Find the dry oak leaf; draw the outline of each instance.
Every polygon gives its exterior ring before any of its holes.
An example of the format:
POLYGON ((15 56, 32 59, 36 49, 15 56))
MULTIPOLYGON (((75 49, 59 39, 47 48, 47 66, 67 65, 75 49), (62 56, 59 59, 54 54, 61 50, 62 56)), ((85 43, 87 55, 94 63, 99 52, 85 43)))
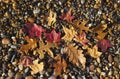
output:
POLYGON ((97 45, 93 45, 95 46, 92 48, 86 48, 88 49, 88 53, 89 53, 91 57, 95 58, 99 58, 101 56, 102 52, 99 52, 98 49, 97 45))
POLYGON ((81 21, 77 20, 73 22, 73 26, 79 29, 81 34, 82 31, 88 32, 89 30, 91 33, 91 30, 87 27, 85 26, 88 21, 83 20, 80 24, 80 22, 81 21))
POLYGON ((61 17, 60 15, 59 18, 65 20, 69 23, 73 22, 72 21, 75 17, 71 15, 71 13, 72 9, 71 9, 65 14, 64 12, 61 17))
POLYGON ((30 69, 32 70, 31 73, 32 74, 37 74, 39 72, 43 71, 44 67, 44 63, 42 62, 38 63, 38 59, 34 60, 32 65, 29 65, 30 69))
POLYGON ((101 24, 97 25, 95 28, 91 29, 94 30, 92 31, 98 34, 97 36, 93 36, 96 38, 100 40, 100 39, 104 39, 104 38, 108 33, 111 34, 112 34, 111 30, 113 29, 109 28, 111 29, 107 29, 109 30, 105 32, 103 31, 106 30, 107 26, 107 24, 101 24))
POLYGON ((56 21, 56 16, 58 15, 54 12, 50 10, 49 13, 49 17, 47 19, 48 23, 48 27, 49 26, 53 25, 56 21))
POLYGON ((27 53, 28 53, 29 50, 32 50, 37 47, 37 42, 33 39, 32 39, 27 36, 26 35, 25 40, 29 43, 25 45, 21 45, 20 51, 27 53))
POLYGON ((64 48, 63 52, 68 55, 69 59, 69 61, 76 65, 76 66, 80 66, 82 63, 82 67, 85 68, 86 58, 85 58, 83 53, 82 52, 84 51, 76 49, 79 47, 76 46, 75 48, 73 44, 69 44, 68 47, 64 48))
POLYGON ((60 57, 62 56, 58 55, 55 57, 56 63, 53 64, 53 66, 55 69, 54 70, 54 74, 56 78, 58 76, 61 75, 62 71, 66 72, 66 69, 67 65, 65 60, 60 57))
POLYGON ((47 52, 49 56, 53 58, 54 57, 53 53, 50 48, 54 48, 57 47, 57 43, 49 43, 48 41, 46 45, 42 40, 40 42, 39 40, 39 45, 40 47, 36 50, 40 55, 41 60, 43 57, 44 59, 44 55, 46 51, 47 52))
POLYGON ((76 35, 74 40, 82 44, 83 46, 87 44, 86 43, 90 42, 89 41, 86 37, 86 33, 84 32, 83 32, 78 35, 76 35))
POLYGON ((69 29, 63 26, 63 29, 65 33, 64 37, 62 37, 63 40, 70 41, 75 37, 76 33, 75 29, 72 27, 69 29))

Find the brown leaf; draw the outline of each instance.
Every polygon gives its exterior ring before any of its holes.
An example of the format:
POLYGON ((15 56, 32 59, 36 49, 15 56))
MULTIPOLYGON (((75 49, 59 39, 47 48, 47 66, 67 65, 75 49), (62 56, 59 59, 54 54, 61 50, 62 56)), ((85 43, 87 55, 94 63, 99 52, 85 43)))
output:
POLYGON ((100 57, 102 53, 98 51, 98 48, 96 44, 93 48, 88 48, 88 53, 89 53, 91 57, 95 58, 99 58, 100 57))
POLYGON ((81 53, 84 51, 76 49, 79 47, 76 46, 75 48, 73 44, 69 44, 68 47, 64 48, 64 53, 66 53, 68 55, 69 59, 69 61, 78 66, 80 66, 81 63, 84 69, 85 68, 86 58, 85 59, 84 54, 81 53))
POLYGON ((72 27, 69 29, 63 26, 63 29, 65 33, 65 36, 61 38, 67 41, 71 41, 74 37, 76 34, 75 29, 72 27))
POLYGON ((51 55, 52 59, 54 57, 53 53, 50 48, 52 48, 57 47, 57 43, 49 43, 48 41, 46 45, 43 41, 39 41, 39 45, 40 47, 36 50, 40 55, 41 60, 43 57, 44 59, 44 53, 47 52, 50 57, 51 55))
POLYGON ((32 70, 31 73, 32 74, 37 74, 39 72, 43 71, 44 67, 44 63, 42 63, 44 62, 38 63, 38 59, 34 61, 33 60, 33 64, 29 66, 32 70))
POLYGON ((20 51, 27 53, 28 53, 29 50, 32 50, 37 47, 37 44, 35 40, 30 38, 27 36, 26 35, 25 40, 29 43, 25 45, 21 45, 20 51))
POLYGON ((54 11, 53 13, 50 9, 49 16, 47 19, 48 23, 48 27, 49 26, 53 25, 56 21, 56 17, 57 15, 54 11))
POLYGON ((58 55, 55 57, 55 59, 57 62, 53 64, 53 66, 55 69, 54 68, 54 73, 55 77, 59 76, 60 75, 62 71, 66 72, 66 69, 67 65, 65 60, 60 57, 62 56, 58 55))
POLYGON ((87 32, 90 31, 91 33, 91 30, 87 27, 85 26, 87 22, 88 21, 83 20, 80 24, 80 22, 81 21, 78 20, 74 21, 73 26, 79 29, 80 30, 80 34, 83 30, 87 32))

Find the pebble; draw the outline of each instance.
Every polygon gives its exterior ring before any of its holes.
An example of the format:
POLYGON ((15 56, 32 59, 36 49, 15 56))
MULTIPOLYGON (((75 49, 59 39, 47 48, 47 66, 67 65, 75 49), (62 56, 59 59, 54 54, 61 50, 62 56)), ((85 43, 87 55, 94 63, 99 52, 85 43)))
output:
POLYGON ((25 79, 34 79, 34 77, 32 76, 26 76, 25 79))
POLYGON ((8 70, 8 75, 9 77, 13 77, 14 75, 14 73, 10 70, 8 70))
POLYGON ((2 40, 2 44, 5 44, 6 45, 10 43, 10 40, 7 38, 3 38, 2 40))
POLYGON ((34 21, 34 18, 28 18, 28 21, 32 23, 34 23, 35 19, 34 21))
POLYGON ((111 63, 113 60, 111 55, 108 56, 108 61, 111 63))
POLYGON ((81 0, 81 4, 84 4, 85 2, 85 0, 81 0))
POLYGON ((94 70, 95 66, 94 65, 90 65, 89 70, 92 71, 94 70))
POLYGON ((23 70, 23 65, 19 64, 21 65, 18 65, 19 70, 23 70))
POLYGON ((15 79, 22 79, 22 74, 19 72, 17 72, 15 76, 15 79))

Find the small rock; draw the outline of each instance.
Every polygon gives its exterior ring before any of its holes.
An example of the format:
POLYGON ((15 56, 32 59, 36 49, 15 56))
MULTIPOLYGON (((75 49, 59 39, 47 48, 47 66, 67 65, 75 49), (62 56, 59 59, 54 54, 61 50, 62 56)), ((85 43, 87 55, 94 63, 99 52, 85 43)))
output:
POLYGON ((34 79, 33 76, 26 76, 25 79, 34 79))
POLYGON ((19 70, 23 70, 23 65, 20 65, 18 66, 19 70))
POLYGON ((6 45, 10 43, 10 40, 7 38, 3 38, 2 40, 2 44, 5 44, 6 45))
POLYGON ((111 63, 113 60, 112 56, 110 54, 108 57, 108 61, 111 63))
POLYGON ((92 71, 94 70, 95 66, 94 65, 90 65, 89 70, 92 71))
POLYGON ((22 79, 22 74, 19 72, 17 72, 15 76, 15 79, 22 79))
POLYGON ((34 23, 34 18, 28 18, 28 21, 32 23, 34 23))
POLYGON ((84 4, 85 2, 85 0, 81 0, 81 4, 84 4))
POLYGON ((10 69, 8 72, 8 75, 10 78, 14 76, 14 74, 10 69))

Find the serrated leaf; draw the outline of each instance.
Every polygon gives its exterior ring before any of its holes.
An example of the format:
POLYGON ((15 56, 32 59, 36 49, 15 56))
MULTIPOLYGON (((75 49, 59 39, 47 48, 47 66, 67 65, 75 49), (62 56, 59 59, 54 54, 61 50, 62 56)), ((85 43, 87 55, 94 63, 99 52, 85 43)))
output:
POLYGON ((75 29, 72 27, 69 29, 63 26, 63 29, 65 33, 64 37, 61 38, 67 41, 71 41, 74 37, 76 34, 75 29))
POLYGON ((86 48, 88 49, 88 53, 89 53, 91 57, 95 58, 99 58, 101 56, 102 52, 99 52, 98 49, 97 45, 94 45, 93 48, 86 48))
POLYGON ((60 76, 62 71, 66 72, 66 68, 67 66, 66 62, 63 58, 62 59, 60 55, 58 55, 55 57, 56 63, 53 64, 53 66, 55 69, 54 68, 54 73, 55 77, 59 76, 59 74, 60 76))
POLYGON ((76 49, 79 47, 74 47, 74 45, 73 44, 69 44, 68 47, 64 48, 64 53, 66 53, 68 55, 69 61, 78 66, 80 66, 82 63, 83 68, 85 68, 86 58, 85 58, 83 53, 82 52, 84 51, 76 49))
POLYGON ((31 70, 31 74, 37 74, 39 72, 43 71, 44 67, 44 63, 42 62, 38 63, 38 59, 36 60, 34 60, 33 64, 28 67, 30 67, 32 71, 31 70))
POLYGON ((54 12, 50 10, 49 15, 48 19, 47 17, 48 25, 49 26, 53 25, 56 21, 56 16, 58 15, 54 12))

